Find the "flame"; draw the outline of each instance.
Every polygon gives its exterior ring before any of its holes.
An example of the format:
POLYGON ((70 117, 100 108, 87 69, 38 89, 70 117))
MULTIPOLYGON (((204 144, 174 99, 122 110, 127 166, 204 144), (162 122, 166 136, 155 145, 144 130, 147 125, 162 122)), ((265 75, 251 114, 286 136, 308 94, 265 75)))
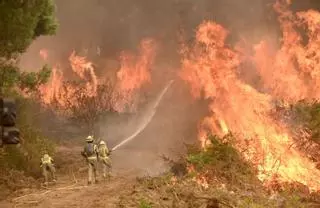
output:
POLYGON ((320 13, 316 11, 312 10, 305 12, 299 12, 295 14, 288 10, 288 5, 292 2, 277 1, 274 7, 278 14, 283 36, 280 49, 272 47, 272 42, 269 40, 265 40, 254 46, 255 54, 252 59, 262 78, 265 89, 269 91, 276 98, 284 100, 290 103, 294 103, 303 99, 319 99, 319 90, 320 55, 319 46, 320 40, 320 13), (302 35, 295 29, 299 27, 304 28, 308 38, 307 44, 304 44, 302 35))
POLYGON ((272 48, 268 41, 263 41, 254 47, 255 53, 253 57, 244 58, 242 54, 224 43, 229 32, 220 25, 213 22, 205 21, 197 28, 195 44, 189 47, 185 46, 182 51, 182 64, 180 75, 190 86, 192 95, 196 98, 204 98, 211 101, 209 108, 212 115, 204 119, 200 126, 201 130, 199 134, 202 145, 205 146, 205 132, 212 132, 219 135, 224 135, 229 131, 233 132, 237 139, 236 148, 242 152, 245 158, 253 163, 259 171, 258 178, 266 183, 273 179, 276 174, 279 182, 299 182, 307 186, 312 190, 320 190, 319 176, 320 172, 308 158, 292 146, 294 142, 290 131, 285 124, 275 120, 270 115, 275 100, 280 99, 290 103, 293 103, 303 98, 319 98, 317 87, 318 83, 319 55, 319 13, 312 11, 298 13, 296 17, 284 7, 291 1, 282 2, 278 1, 275 5, 275 9, 280 13, 279 19, 283 32, 283 39, 280 49, 272 48), (247 59, 254 62, 262 78, 265 90, 261 92, 238 78, 237 72, 242 62, 247 59), (302 46, 300 34, 294 30, 294 24, 307 23, 309 34, 309 41, 306 46, 302 46), (310 74, 311 83, 306 83, 306 73, 310 74))
POLYGON ((124 111, 127 104, 128 105, 134 106, 135 96, 138 92, 136 91, 139 89, 145 84, 151 81, 150 69, 154 61, 155 53, 155 41, 148 39, 141 42, 140 50, 138 56, 127 52, 123 52, 120 61, 121 68, 117 71, 117 78, 115 86, 110 86, 110 78, 108 79, 102 76, 98 77, 93 63, 83 56, 78 56, 74 50, 69 57, 70 67, 80 81, 86 85, 84 89, 78 87, 70 82, 71 80, 66 77, 66 69, 63 69, 57 65, 53 69, 49 82, 39 87, 40 98, 45 105, 58 105, 58 107, 62 108, 66 107, 68 102, 77 102, 72 95, 77 92, 82 93, 92 97, 103 96, 99 98, 112 103, 112 109, 119 111, 124 111), (99 86, 106 84, 111 89, 115 89, 111 92, 111 95, 98 95, 97 90, 99 86))
POLYGON ((200 186, 205 189, 209 188, 209 184, 206 176, 202 173, 198 173, 195 168, 194 165, 190 164, 189 165, 188 163, 187 168, 188 173, 194 175, 192 178, 192 181, 194 181, 200 186))
POLYGON ((115 108, 119 111, 123 111, 125 105, 133 100, 133 96, 136 89, 140 89, 144 85, 151 82, 151 76, 150 71, 152 66, 154 62, 156 51, 156 42, 152 39, 146 39, 141 42, 140 46, 139 51, 140 56, 135 56, 134 54, 128 53, 123 52, 120 57, 120 68, 117 74, 118 81, 117 86, 117 90, 116 94, 118 98, 121 98, 122 102, 116 102, 116 106, 115 108))
POLYGON ((151 82, 150 69, 154 61, 156 45, 153 39, 147 39, 142 42, 140 48, 140 56, 138 59, 132 54, 127 53, 123 53, 120 57, 121 63, 121 67, 117 74, 118 79, 120 80, 119 84, 119 88, 124 91, 132 91, 141 87, 144 83, 151 82))
POLYGON ((44 60, 46 61, 48 58, 48 50, 44 49, 41 49, 39 52, 40 57, 44 60))
POLYGON ((227 134, 229 133, 229 130, 225 122, 226 121, 221 120, 219 121, 222 133, 226 135, 227 134))
POLYGON ((195 177, 193 178, 193 182, 194 181, 199 185, 205 189, 209 188, 209 184, 206 177, 203 175, 199 175, 201 176, 195 177))
POLYGON ((97 77, 94 70, 93 64, 89 61, 87 61, 86 57, 83 57, 75 55, 75 51, 73 51, 69 58, 72 70, 82 79, 84 80, 89 79, 86 84, 86 89, 87 93, 91 96, 95 96, 96 95, 98 82, 97 77), (85 75, 87 75, 88 73, 89 77, 85 75))

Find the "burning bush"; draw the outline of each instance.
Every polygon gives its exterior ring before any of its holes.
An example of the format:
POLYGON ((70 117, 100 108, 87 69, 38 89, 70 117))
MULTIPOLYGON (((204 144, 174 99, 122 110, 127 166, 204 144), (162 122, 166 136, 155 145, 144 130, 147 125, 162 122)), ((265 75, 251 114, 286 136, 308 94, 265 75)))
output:
MULTIPOLYGON (((39 87, 38 98, 45 106, 54 109, 62 116, 74 119, 80 123, 85 125, 90 133, 96 132, 94 126, 103 114, 109 112, 131 112, 136 110, 140 94, 139 91, 142 87, 151 82, 151 75, 150 69, 153 65, 156 52, 156 42, 152 39, 145 39, 141 41, 138 54, 134 54, 126 51, 121 54, 119 58, 119 64, 120 68, 102 69, 97 67, 84 56, 79 56, 73 51, 69 58, 70 68, 62 68, 58 66, 54 67, 49 82, 39 87)), ((46 53, 43 50, 41 54, 46 53)))
POLYGON ((189 169, 191 173, 194 171, 205 175, 208 181, 210 181, 210 178, 222 178, 232 184, 236 183, 241 185, 250 182, 257 181, 256 172, 249 163, 244 160, 243 156, 232 146, 231 142, 220 142, 232 139, 234 137, 230 134, 221 139, 216 136, 211 135, 207 137, 211 141, 211 145, 205 151, 200 149, 198 150, 192 150, 187 157, 188 162, 190 167, 189 169))
POLYGON ((255 207, 283 207, 287 208, 304 207, 311 207, 318 203, 307 194, 304 184, 282 184, 281 189, 277 189, 278 192, 268 192, 263 185, 258 179, 256 174, 257 172, 243 157, 234 147, 232 143, 235 139, 231 133, 222 138, 210 134, 207 138, 211 141, 211 145, 205 150, 197 145, 188 145, 188 155, 177 162, 171 161, 174 174, 170 173, 159 177, 150 177, 138 178, 138 184, 134 186, 134 191, 120 197, 119 207, 143 206, 152 207, 234 207, 240 208, 255 207), (188 170, 188 173, 182 177, 177 177, 176 173, 184 172, 184 168, 188 170))
POLYGON ((204 149, 210 142, 206 136, 208 132, 222 137, 229 132, 236 134, 234 146, 258 171, 258 178, 267 184, 276 174, 280 182, 298 182, 304 184, 314 191, 320 190, 319 180, 320 172, 313 161, 309 160, 308 152, 304 151, 297 144, 296 135, 285 121, 275 119, 270 115, 274 108, 274 103, 280 100, 293 105, 298 101, 304 99, 308 101, 319 98, 319 75, 319 49, 319 17, 320 13, 312 10, 297 13, 291 12, 288 8, 291 1, 278 0, 274 5, 274 9, 278 14, 282 37, 279 48, 266 39, 255 45, 247 44, 250 52, 239 50, 239 46, 232 46, 227 41, 229 31, 219 24, 212 21, 205 21, 197 27, 194 44, 185 45, 182 54, 181 78, 189 84, 192 95, 196 98, 204 99, 210 102, 209 107, 210 114, 200 124, 199 138, 204 149), (263 85, 261 90, 241 79, 238 73, 244 63, 251 63, 258 73, 263 85), (304 35, 309 37, 307 43, 302 42, 304 35), (296 28, 304 28, 302 35, 296 28))
POLYGON ((319 144, 320 144, 320 103, 316 102, 309 103, 304 101, 300 101, 295 105, 293 110, 296 115, 297 121, 299 124, 311 131, 311 134, 309 138, 313 141, 319 144))

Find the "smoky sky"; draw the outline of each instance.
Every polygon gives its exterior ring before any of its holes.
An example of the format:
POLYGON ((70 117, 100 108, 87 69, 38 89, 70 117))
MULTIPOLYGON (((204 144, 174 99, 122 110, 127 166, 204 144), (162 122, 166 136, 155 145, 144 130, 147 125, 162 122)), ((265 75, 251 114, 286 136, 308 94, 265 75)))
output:
MULTIPOLYGON (((53 64, 57 62, 67 62, 69 56, 73 49, 79 52, 87 48, 90 53, 94 53, 97 47, 101 48, 100 59, 116 59, 122 50, 135 50, 143 38, 150 37, 156 39, 161 47, 157 56, 158 64, 179 64, 180 57, 177 52, 179 48, 177 34, 180 29, 184 30, 187 40, 193 40, 197 26, 204 20, 212 20, 222 25, 231 32, 227 42, 235 42, 244 35, 255 41, 265 34, 273 33, 280 34, 276 15, 272 8, 273 0, 129 0, 56 0, 59 27, 56 36, 38 38, 30 47, 21 59, 21 67, 26 70, 38 70, 43 63, 39 55, 39 50, 44 48, 49 50, 49 61, 53 64)), ((177 143, 196 138, 198 122, 208 114, 207 109, 208 104, 203 102, 198 103, 190 98, 189 89, 184 83, 177 82, 161 103, 155 117, 143 133, 126 147, 130 149, 129 153, 121 150, 117 153, 121 156, 113 158, 116 164, 124 164, 124 168, 140 166, 143 164, 142 160, 147 164, 156 164, 153 158, 149 158, 149 154, 140 154, 143 150, 158 154, 168 151, 168 147, 174 147, 177 143)), ((127 122, 109 119, 101 125, 102 136, 113 145, 121 141, 123 132, 129 131, 133 132, 137 127, 128 127, 127 122)), ((319 0, 295 0, 292 7, 295 11, 313 8, 319 8, 319 0)), ((166 83, 157 76, 152 76, 152 86, 158 81, 161 88, 166 83)), ((256 76, 246 69, 246 82, 256 80, 256 76)), ((41 123, 53 128, 48 122, 53 121, 52 116, 46 116, 41 123)), ((158 67, 159 74, 164 74, 165 67, 158 67)), ((90 59, 95 63, 100 60, 93 55, 90 59)), ((68 132, 67 137, 73 137, 68 132)))
MULTIPOLYGON (((98 46, 101 48, 101 57, 112 59, 116 59, 121 51, 126 50, 135 50, 142 39, 148 37, 155 38, 162 45, 158 55, 162 61, 168 62, 172 59, 178 60, 177 52, 178 48, 177 34, 179 30, 183 29, 188 39, 192 40, 195 34, 195 30, 200 23, 205 20, 212 20, 222 25, 230 31, 229 40, 234 43, 243 35, 251 34, 253 38, 259 39, 260 36, 271 31, 279 31, 276 15, 271 7, 275 0, 163 0, 159 1, 139 0, 56 0, 57 10, 56 15, 59 22, 59 27, 56 35, 48 37, 40 37, 32 44, 22 59, 22 68, 30 69, 39 67, 39 49, 46 48, 51 52, 50 56, 53 62, 66 60, 72 50, 80 51, 86 49, 94 52, 98 46)), ((304 10, 312 8, 319 9, 320 1, 312 0, 305 0, 301 1, 295 0, 292 6, 293 10, 304 10)))

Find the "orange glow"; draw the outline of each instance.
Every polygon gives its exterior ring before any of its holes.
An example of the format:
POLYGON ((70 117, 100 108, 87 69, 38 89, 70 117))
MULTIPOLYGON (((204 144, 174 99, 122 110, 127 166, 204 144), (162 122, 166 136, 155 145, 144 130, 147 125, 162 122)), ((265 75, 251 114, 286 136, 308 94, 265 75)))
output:
POLYGON ((201 175, 198 176, 193 178, 193 182, 194 181, 203 188, 205 189, 209 188, 209 185, 207 180, 205 176, 201 175))
POLYGON ((187 169, 188 173, 192 174, 196 174, 192 177, 192 181, 194 181, 200 186, 205 189, 209 188, 209 184, 205 175, 201 173, 198 173, 195 169, 195 168, 192 164, 188 164, 190 165, 187 165, 187 169))
POLYGON ((44 60, 47 60, 48 58, 48 51, 45 49, 41 49, 39 52, 40 57, 44 60))
POLYGON ((120 58, 120 68, 117 74, 117 80, 118 78, 116 95, 118 99, 115 103, 115 108, 119 111, 123 111, 127 103, 132 102, 134 98, 132 97, 137 89, 139 89, 144 85, 151 82, 151 78, 150 71, 153 65, 156 52, 156 44, 154 40, 150 39, 146 39, 141 42, 139 50, 139 56, 135 56, 134 54, 128 53, 123 52, 120 58))
POLYGON ((320 171, 316 168, 314 163, 308 160, 306 156, 292 146, 294 142, 288 128, 279 121, 275 121, 269 114, 274 107, 273 103, 277 100, 282 100, 286 103, 293 103, 301 99, 319 99, 319 88, 320 36, 320 17, 319 13, 314 11, 302 12, 295 14, 286 9, 286 5, 290 1, 282 2, 275 3, 275 8, 279 15, 279 19, 283 32, 282 44, 280 48, 272 47, 271 43, 266 40, 253 47, 256 51, 253 57, 245 57, 224 43, 229 32, 219 24, 212 22, 203 22, 196 31, 196 40, 194 45, 182 51, 182 67, 180 73, 181 78, 190 85, 192 96, 200 98, 203 91, 204 98, 211 101, 209 108, 213 116, 204 119, 200 126, 200 135, 201 144, 205 147, 205 132, 209 130, 216 135, 225 135, 230 131, 236 135, 236 148, 243 153, 245 158, 254 164, 259 171, 258 178, 266 183, 273 179, 276 174, 279 182, 299 182, 306 185, 312 190, 320 190, 320 171), (250 60, 254 62, 263 82, 265 91, 261 92, 238 78, 237 72, 243 60, 250 60), (294 29, 297 24, 305 24, 308 29, 309 41, 306 46, 302 46, 300 34, 294 29), (310 81, 306 83, 306 72, 309 76, 310 81))
MULTIPOLYGON (((155 42, 149 39, 142 41, 139 53, 140 54, 136 55, 124 51, 120 59, 121 68, 117 71, 117 79, 115 83, 114 90, 110 93, 113 95, 109 96, 105 95, 106 102, 111 102, 113 110, 122 111, 128 110, 126 106, 131 106, 130 110, 132 110, 135 101, 135 97, 141 87, 146 83, 151 82, 150 70, 154 61, 155 53, 155 42)), ((49 82, 39 87, 40 98, 45 105, 54 105, 62 108, 66 107, 66 102, 76 102, 76 100, 71 96, 80 89, 77 85, 70 83, 71 80, 66 77, 64 72, 67 71, 57 66, 53 68, 53 70, 49 82)), ((101 78, 97 76, 94 64, 85 57, 79 56, 73 51, 69 58, 70 65, 78 80, 85 84, 85 88, 80 91, 91 97, 97 96, 97 90, 99 85, 108 85, 110 88, 110 81, 106 81, 105 77, 101 76, 101 78)), ((105 99, 102 96, 101 99, 105 99)))

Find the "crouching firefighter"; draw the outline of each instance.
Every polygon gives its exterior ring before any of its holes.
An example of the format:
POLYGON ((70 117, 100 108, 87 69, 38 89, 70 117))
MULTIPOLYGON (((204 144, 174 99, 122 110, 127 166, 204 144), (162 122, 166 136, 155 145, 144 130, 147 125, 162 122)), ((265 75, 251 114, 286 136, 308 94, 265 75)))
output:
POLYGON ((48 174, 51 173, 52 178, 53 182, 56 182, 55 169, 53 161, 54 163, 54 161, 46 152, 41 159, 40 166, 42 169, 42 173, 44 177, 45 181, 45 185, 48 185, 48 174))
POLYGON ((104 141, 100 141, 98 148, 98 155, 99 161, 102 165, 103 169, 103 177, 105 178, 110 177, 111 166, 111 162, 109 158, 111 151, 110 152, 105 142, 104 141))
POLYGON ((81 153, 86 159, 88 166, 88 183, 89 185, 93 183, 93 176, 94 178, 94 182, 97 183, 97 156, 98 154, 97 147, 98 146, 93 143, 93 138, 92 136, 88 136, 86 139, 86 144, 83 151, 81 153))

